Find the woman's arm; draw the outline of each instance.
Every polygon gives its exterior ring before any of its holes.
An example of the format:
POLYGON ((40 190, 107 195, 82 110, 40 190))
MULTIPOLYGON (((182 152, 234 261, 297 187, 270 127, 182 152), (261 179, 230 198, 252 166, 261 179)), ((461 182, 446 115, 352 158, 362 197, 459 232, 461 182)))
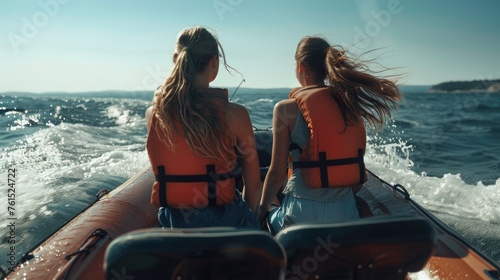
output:
POLYGON ((297 116, 297 112, 298 108, 294 100, 285 100, 277 103, 274 108, 273 117, 273 138, 272 157, 271 162, 263 187, 263 192, 259 207, 258 213, 260 221, 262 221, 266 212, 268 211, 272 202, 280 190, 284 185, 287 179, 287 169, 289 150, 289 134, 295 123, 297 116))
POLYGON ((247 110, 241 105, 230 103, 230 109, 229 113, 233 116, 230 124, 235 135, 238 147, 241 151, 239 162, 243 170, 243 176, 244 184, 243 197, 251 209, 255 212, 259 203, 261 191, 259 161, 255 143, 254 134, 250 118, 247 110))

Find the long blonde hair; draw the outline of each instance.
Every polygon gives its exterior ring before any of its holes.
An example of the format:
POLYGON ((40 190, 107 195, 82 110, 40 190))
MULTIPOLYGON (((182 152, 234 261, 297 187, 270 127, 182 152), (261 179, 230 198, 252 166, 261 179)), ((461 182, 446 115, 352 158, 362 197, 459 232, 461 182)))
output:
POLYGON ((233 149, 226 127, 226 119, 220 119, 220 111, 224 112, 228 109, 219 102, 215 102, 209 95, 197 89, 195 83, 196 74, 204 71, 210 61, 214 56, 222 54, 224 66, 229 70, 225 58, 224 52, 218 41, 209 31, 202 27, 193 27, 181 31, 177 39, 175 51, 173 55, 174 66, 172 72, 163 85, 158 88, 153 99, 153 110, 160 126, 166 134, 164 141, 171 150, 176 149, 173 140, 174 133, 182 133, 191 149, 198 155, 228 160, 226 155, 230 155, 233 149))
POLYGON ((330 45, 325 39, 318 37, 304 37, 299 43, 296 50, 295 59, 313 71, 322 81, 326 81, 328 85, 332 88, 332 93, 338 102, 342 112, 346 126, 357 123, 362 118, 377 129, 381 128, 385 123, 385 118, 391 118, 391 108, 397 108, 397 101, 403 96, 396 84, 392 81, 384 78, 380 78, 363 70, 368 70, 367 66, 360 62, 355 62, 348 58, 345 50, 330 45))

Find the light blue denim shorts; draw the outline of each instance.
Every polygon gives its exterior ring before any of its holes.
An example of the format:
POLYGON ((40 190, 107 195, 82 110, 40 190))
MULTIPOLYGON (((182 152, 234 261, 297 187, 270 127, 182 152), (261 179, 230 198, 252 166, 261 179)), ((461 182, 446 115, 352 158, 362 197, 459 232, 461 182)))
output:
POLYGON ((185 209, 181 209, 166 207, 162 207, 159 209, 158 216, 159 221, 162 227, 167 228, 187 228, 210 227, 225 227, 251 228, 260 229, 258 220, 254 212, 251 210, 239 191, 236 189, 236 195, 232 203, 221 206, 208 206, 204 208, 196 209, 197 208, 185 209))
POLYGON ((273 235, 277 234, 282 229, 294 224, 330 223, 339 222, 350 220, 359 219, 359 214, 357 209, 354 195, 340 201, 328 202, 324 202, 301 198, 294 197, 286 194, 280 207, 276 207, 270 210, 268 218, 268 223, 270 230, 273 235))

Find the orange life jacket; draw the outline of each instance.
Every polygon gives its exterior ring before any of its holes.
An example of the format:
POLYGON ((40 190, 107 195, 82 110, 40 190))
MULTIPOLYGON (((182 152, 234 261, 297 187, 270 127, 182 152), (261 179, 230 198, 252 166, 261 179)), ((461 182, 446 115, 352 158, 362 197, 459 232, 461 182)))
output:
POLYGON ((363 121, 353 126, 346 126, 338 103, 332 95, 329 87, 322 86, 320 87, 310 87, 295 89, 290 92, 289 97, 295 99, 303 115, 309 129, 310 135, 307 146, 301 152, 299 161, 292 162, 294 168, 300 168, 306 184, 313 188, 327 187, 334 188, 349 187, 364 183, 367 177, 363 158, 366 147, 366 133, 363 121))
MULTIPOLYGON (((162 139, 166 138, 164 132, 159 125, 159 121, 153 112, 147 140, 147 148, 150 161, 156 180, 153 185, 151 197, 151 202, 155 207, 188 208, 201 208, 211 205, 224 205, 230 203, 235 197, 236 188, 241 182, 241 167, 237 166, 236 156, 235 152, 227 156, 231 162, 200 156, 191 150, 182 132, 182 127, 179 122, 176 129, 181 133, 175 133, 173 140, 175 149, 171 150, 162 139)), ((209 93, 215 102, 220 102, 226 107, 228 102, 226 89, 210 89, 209 93)), ((225 114, 220 111, 220 120, 225 123, 225 114)))

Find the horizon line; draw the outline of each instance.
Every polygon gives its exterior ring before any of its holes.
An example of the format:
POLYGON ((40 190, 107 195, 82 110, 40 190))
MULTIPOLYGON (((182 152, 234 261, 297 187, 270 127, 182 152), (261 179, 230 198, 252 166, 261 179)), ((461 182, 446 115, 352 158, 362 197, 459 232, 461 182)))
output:
MULTIPOLYGON (((114 89, 105 89, 101 90, 97 90, 77 91, 66 91, 62 90, 44 91, 37 92, 33 91, 24 91, 16 90, 0 91, 0 94, 15 93, 27 93, 40 94, 63 93, 84 93, 117 92, 127 92, 131 93, 136 92, 154 92, 156 89, 147 90, 149 89, 140 90, 136 90, 114 89)), ((239 90, 266 90, 283 89, 281 90, 288 89, 292 89, 296 87, 276 87, 264 88, 244 87, 240 87, 239 90)), ((431 87, 434 85, 398 85, 398 87, 431 87)), ((238 87, 234 86, 228 87, 221 86, 213 88, 217 88, 236 89, 238 87)))

